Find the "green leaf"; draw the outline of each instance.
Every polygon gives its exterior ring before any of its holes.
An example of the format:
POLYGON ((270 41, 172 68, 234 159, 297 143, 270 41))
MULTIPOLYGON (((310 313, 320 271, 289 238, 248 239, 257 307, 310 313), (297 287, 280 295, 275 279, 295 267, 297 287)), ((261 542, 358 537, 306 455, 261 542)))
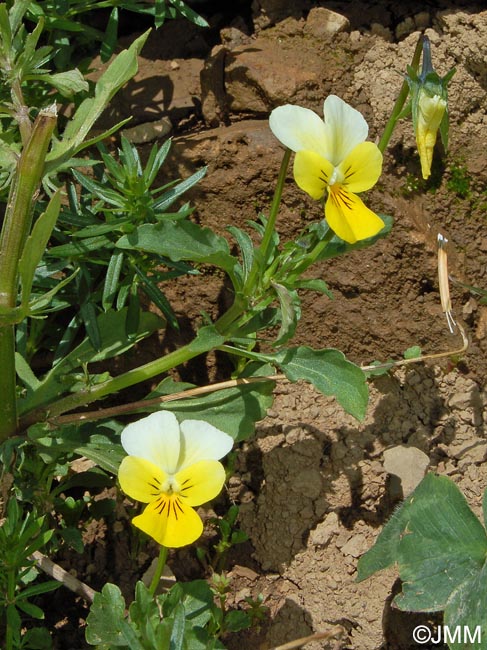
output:
MULTIPOLYGON (((350 244, 344 241, 335 235, 331 239, 320 255, 316 258, 315 262, 330 259, 348 253, 355 250, 360 250, 370 246, 380 239, 386 236, 391 231, 393 223, 393 218, 387 215, 379 214, 380 218, 384 221, 385 225, 379 233, 373 237, 350 244)), ((323 220, 311 226, 310 231, 315 231, 321 240, 326 235, 329 229, 327 222, 323 220)))
POLYGON ((85 99, 78 108, 66 128, 60 140, 55 143, 46 158, 46 174, 50 174, 54 171, 64 162, 89 144, 84 141, 96 121, 117 91, 136 74, 138 68, 137 59, 141 49, 148 37, 150 30, 148 30, 134 41, 129 48, 120 52, 96 83, 95 96, 85 99))
POLYGON ((128 350, 138 341, 148 336, 162 325, 161 319, 154 314, 147 312, 141 314, 137 335, 134 339, 128 340, 125 330, 127 307, 119 311, 112 310, 98 315, 97 324, 101 339, 101 346, 97 350, 87 338, 61 360, 57 364, 41 381, 36 390, 24 398, 20 405, 20 410, 24 412, 47 403, 60 395, 69 391, 71 386, 75 385, 79 378, 72 372, 86 364, 98 362, 111 358, 128 350))
POLYGON ((117 646, 128 647, 132 650, 144 650, 136 635, 134 630, 125 619, 125 602, 120 590, 116 585, 108 583, 103 586, 102 592, 96 594, 87 619, 86 640, 91 645, 107 644, 117 646))
MULTIPOLYGON (((462 493, 449 478, 428 474, 386 525, 378 537, 374 546, 358 561, 358 580, 362 580, 377 571, 397 562, 403 590, 393 601, 401 609, 412 611, 436 611, 445 610, 445 623, 453 630, 456 625, 467 626, 473 634, 477 625, 485 626, 485 609, 487 605, 487 583, 486 576, 487 538, 485 530, 469 507, 462 493)), ((485 645, 472 645, 467 647, 485 650, 485 645)), ((454 644, 449 647, 460 650, 460 645, 454 644)))
POLYGON ((224 627, 226 631, 231 632, 238 632, 242 630, 248 629, 251 625, 251 621, 250 617, 248 613, 242 610, 232 610, 225 615, 224 620, 224 627))
POLYGON ((333 295, 325 281, 321 279, 305 279, 303 280, 299 280, 294 283, 294 287, 297 289, 302 289, 314 291, 324 294, 333 300, 333 295))
POLYGON ((46 75, 41 76, 43 80, 53 86, 65 97, 69 98, 79 92, 87 92, 89 89, 89 85, 79 70, 77 68, 64 72, 46 75))
POLYGON ((447 603, 444 612, 444 623, 453 634, 458 629, 462 630, 457 641, 447 643, 450 650, 486 650, 487 626, 485 614, 487 610, 487 566, 485 562, 482 568, 464 581, 452 594, 447 603))
POLYGON ((156 224, 144 224, 136 229, 133 233, 121 237, 116 244, 118 248, 140 250, 165 256, 175 262, 183 260, 187 260, 195 262, 212 264, 232 273, 237 260, 229 252, 228 242, 222 237, 215 234, 211 229, 200 226, 189 221, 164 221, 156 224))
POLYGON ((197 25, 201 27, 210 27, 207 21, 193 10, 181 0, 168 0, 177 10, 180 14, 190 21, 197 25))
POLYGON ((359 367, 347 360, 341 351, 333 349, 314 350, 306 346, 299 347, 282 350, 273 355, 265 355, 266 359, 272 363, 277 363, 290 381, 306 380, 311 383, 326 396, 334 396, 345 411, 359 420, 364 419, 368 402, 368 389, 365 375, 359 367))
POLYGON ((235 226, 228 226, 227 229, 234 237, 239 247, 242 257, 243 281, 245 282, 247 279, 254 260, 254 245, 248 233, 235 226))
MULTIPOLYGON (((186 419, 199 419, 204 420, 227 433, 237 441, 249 438, 254 432, 256 422, 264 418, 273 401, 274 381, 264 381, 244 384, 232 388, 216 391, 202 396, 161 403, 161 409, 173 411, 180 421, 186 419)), ((148 398, 160 395, 169 394, 190 388, 195 386, 188 384, 178 384, 173 382, 171 378, 165 378, 148 398)), ((154 406, 147 410, 154 411, 154 406)))
POLYGON ((32 283, 36 269, 42 258, 46 250, 47 245, 60 211, 60 189, 51 198, 45 211, 39 217, 34 224, 32 231, 25 243, 19 263, 19 272, 22 285, 21 303, 24 308, 27 306, 32 288, 32 283))
POLYGON ((477 576, 484 566, 487 553, 487 536, 483 527, 468 505, 465 498, 456 485, 448 478, 429 475, 427 493, 424 489, 414 499, 408 514, 407 528, 398 546, 398 557, 399 573, 403 583, 403 593, 396 597, 394 602, 401 609, 412 611, 436 611, 444 609, 452 592, 467 579, 477 576))
POLYGON ((110 14, 104 38, 101 44, 100 53, 102 62, 107 62, 110 58, 115 50, 118 37, 118 24, 119 22, 118 9, 115 5, 110 14))
POLYGON ((301 316, 301 302, 296 291, 290 289, 279 283, 273 282, 272 285, 279 299, 281 316, 281 324, 274 346, 282 345, 293 337, 299 320, 301 316))
POLYGON ((406 359, 412 359, 421 357, 421 348, 418 346, 412 346, 404 351, 403 355, 405 360, 406 359))
POLYGON ((32 391, 36 390, 40 383, 38 379, 35 375, 30 366, 21 354, 15 351, 15 363, 16 371, 17 375, 24 385, 32 391))
POLYGON ((124 254, 123 251, 115 251, 112 255, 109 262, 106 274, 102 296, 102 305, 104 310, 108 311, 112 305, 119 288, 119 280, 124 258, 124 254))
POLYGON ((174 617, 169 646, 169 650, 183 650, 185 626, 185 606, 180 602, 175 608, 173 615, 174 617))

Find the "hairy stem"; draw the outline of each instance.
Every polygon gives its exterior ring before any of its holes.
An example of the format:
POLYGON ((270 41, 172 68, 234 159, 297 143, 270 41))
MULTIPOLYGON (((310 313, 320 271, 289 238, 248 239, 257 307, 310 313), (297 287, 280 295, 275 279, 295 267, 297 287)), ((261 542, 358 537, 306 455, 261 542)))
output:
MULTIPOLYGON (((6 315, 16 307, 18 288, 18 267, 23 248, 31 227, 34 203, 42 177, 45 159, 56 121, 56 108, 54 106, 40 112, 34 124, 32 131, 19 159, 14 180, 12 184, 0 237, 0 311, 6 315)), ((3 402, 2 415, 0 419, 0 443, 16 431, 17 423, 15 359, 15 336, 14 325, 8 324, 0 328, 0 393, 3 402)))

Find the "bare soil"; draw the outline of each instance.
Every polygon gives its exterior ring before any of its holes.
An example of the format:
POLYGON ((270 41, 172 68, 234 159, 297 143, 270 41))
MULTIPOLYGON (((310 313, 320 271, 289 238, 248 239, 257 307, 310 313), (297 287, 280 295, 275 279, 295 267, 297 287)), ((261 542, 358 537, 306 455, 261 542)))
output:
MULTIPOLYGON (((404 350, 418 344, 424 353, 453 352, 462 346, 461 337, 449 333, 440 305, 436 272, 436 234, 441 231, 448 237, 454 313, 466 330, 470 342, 468 352, 406 367, 371 382, 371 403, 364 423, 357 423, 332 402, 306 385, 278 384, 274 407, 259 425, 255 439, 240 446, 236 472, 229 485, 230 498, 241 506, 240 526, 251 538, 233 557, 233 603, 243 605, 245 597, 263 594, 271 615, 261 629, 226 640, 229 649, 267 648, 341 624, 345 632, 335 646, 323 641, 310 643, 309 650, 330 647, 364 650, 415 648, 411 628, 428 619, 394 610, 390 606, 396 575, 393 569, 356 584, 357 560, 371 545, 403 493, 397 479, 384 469, 384 451, 399 445, 416 448, 427 454, 430 470, 452 477, 478 514, 487 483, 486 392, 487 308, 462 285, 487 288, 486 190, 487 168, 487 11, 477 2, 295 2, 260 0, 235 4, 236 12, 213 11, 209 16, 213 28, 205 33, 177 20, 152 35, 142 55, 139 73, 115 101, 105 120, 109 123, 134 113, 132 139, 149 140, 153 135, 147 124, 174 137, 167 177, 187 176, 205 163, 208 175, 191 193, 198 221, 223 233, 228 224, 242 225, 269 207, 283 150, 268 129, 268 114, 277 104, 296 103, 321 112, 324 98, 333 92, 364 112, 373 139, 382 133, 421 30, 431 39, 434 65, 442 76, 455 65, 457 69, 450 86, 450 146, 447 154, 436 151, 432 179, 423 183, 410 122, 401 123, 386 154, 383 177, 366 199, 371 208, 395 217, 392 233, 373 247, 321 265, 317 271, 329 284, 335 298, 305 294, 297 341, 317 348, 337 347, 358 364, 401 357, 404 350), (349 20, 341 32, 329 34, 325 28, 329 8, 349 20)), ((120 582, 121 576, 137 577, 150 561, 149 552, 130 565, 125 515, 121 504, 117 523, 93 532, 87 581, 98 589, 107 578, 120 582)), ((205 310, 216 317, 231 300, 220 276, 208 272, 197 281, 180 279, 167 294, 188 330, 205 310)), ((294 237, 307 221, 321 219, 320 208, 296 188, 290 175, 277 227, 283 240, 294 237)), ((171 559, 172 568, 183 577, 195 577, 200 571, 191 550, 183 550, 171 559)), ((201 384, 224 373, 216 363, 186 367, 183 374, 201 384)), ((59 648, 73 647, 62 640, 74 621, 59 622, 59 648)), ((177 341, 169 338, 163 344, 173 348, 177 341)))

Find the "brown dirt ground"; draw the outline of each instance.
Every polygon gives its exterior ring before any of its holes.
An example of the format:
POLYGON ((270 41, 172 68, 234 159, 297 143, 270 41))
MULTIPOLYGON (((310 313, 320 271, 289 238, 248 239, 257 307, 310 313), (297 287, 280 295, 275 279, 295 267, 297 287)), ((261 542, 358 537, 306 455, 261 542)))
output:
MULTIPOLYGON (((315 347, 338 347, 357 364, 400 357, 406 348, 419 344, 425 353, 447 352, 462 347, 460 338, 449 334, 440 307, 436 274, 435 236, 440 230, 449 237, 454 312, 466 329, 471 344, 465 354, 436 363, 415 364, 370 382, 371 402, 365 422, 358 424, 331 401, 305 385, 278 384, 274 407, 258 428, 257 437, 240 448, 236 474, 230 481, 229 494, 241 507, 241 526, 251 539, 235 556, 233 602, 238 605, 248 596, 264 595, 271 615, 261 630, 228 639, 228 648, 266 648, 342 624, 345 634, 335 647, 359 650, 415 648, 410 631, 421 617, 396 612, 389 605, 396 575, 392 569, 359 584, 355 582, 357 559, 370 547, 398 499, 397 485, 384 468, 383 451, 398 445, 419 448, 429 457, 429 469, 452 477, 477 513, 487 481, 485 355, 487 348, 487 309, 457 282, 487 288, 485 221, 487 165, 487 120, 485 113, 487 86, 487 13, 479 3, 312 2, 255 1, 253 21, 247 4, 240 15, 214 14, 208 36, 179 22, 169 23, 151 38, 143 54, 138 75, 113 104, 106 122, 134 113, 137 126, 131 138, 147 139, 147 121, 171 130, 174 140, 167 176, 187 176, 203 164, 210 166, 206 177, 191 194, 198 221, 223 233, 227 224, 241 225, 268 209, 282 153, 267 124, 269 110, 282 103, 299 103, 321 112, 323 98, 334 92, 364 112, 369 122, 371 139, 381 134, 421 30, 425 30, 433 45, 433 62, 441 75, 454 66, 458 69, 450 85, 450 149, 443 159, 437 150, 432 180, 417 183, 420 166, 409 121, 402 122, 392 138, 380 183, 367 196, 368 205, 395 218, 392 234, 371 248, 319 266, 317 273, 328 281, 335 299, 305 294, 297 341, 315 347), (325 6, 350 19, 348 28, 332 36, 323 32, 325 6), (469 182, 464 193, 454 178, 460 169, 469 182)), ((188 326, 205 310, 216 316, 231 299, 219 275, 208 272, 196 282, 180 279, 167 293, 188 326)), ((120 560, 127 544, 122 514, 117 530, 94 531, 98 546, 90 546, 93 581, 123 573, 120 560)), ((290 176, 277 226, 283 239, 295 236, 305 222, 321 218, 319 207, 296 188, 290 176)), ((173 557, 173 569, 193 578, 198 568, 189 550, 173 557)), ((220 374, 214 366, 185 369, 199 384, 220 374)), ((332 646, 316 641, 309 650, 332 646)), ((146 555, 139 559, 140 571, 148 560, 146 555)))

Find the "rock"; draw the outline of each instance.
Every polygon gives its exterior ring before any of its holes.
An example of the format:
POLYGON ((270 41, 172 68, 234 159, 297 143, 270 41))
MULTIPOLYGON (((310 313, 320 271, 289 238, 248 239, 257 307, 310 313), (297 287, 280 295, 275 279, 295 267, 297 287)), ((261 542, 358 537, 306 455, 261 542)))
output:
POLYGON ((367 551, 369 547, 369 543, 366 536, 362 533, 358 533, 360 534, 355 535, 348 540, 341 549, 341 550, 344 555, 348 555, 357 558, 367 551))
POLYGON ((476 384, 472 382, 468 390, 456 392, 448 399, 448 404, 451 409, 462 410, 480 406, 480 396, 478 388, 476 384))
POLYGON ((347 17, 323 7, 317 7, 310 10, 306 22, 304 32, 318 38, 328 37, 350 29, 350 23, 347 17))
POLYGON ((424 452, 414 447, 408 447, 401 445, 388 449, 384 453, 384 467, 387 472, 399 478, 401 483, 402 491, 402 496, 405 497, 413 491, 423 478, 429 463, 429 458, 424 452))
POLYGON ((201 92, 201 105, 203 116, 208 127, 216 127, 225 122, 227 117, 227 106, 224 81, 224 67, 226 54, 228 51, 226 47, 222 45, 217 45, 206 60, 200 74, 201 92))
POLYGON ((333 535, 338 532, 339 526, 339 520, 336 512, 331 512, 326 516, 324 520, 317 525, 316 528, 311 531, 310 536, 310 540, 313 545, 324 547, 329 543, 333 535))
POLYGON ((151 122, 147 122, 122 130, 121 134, 134 144, 141 144, 164 138, 172 129, 172 124, 168 118, 164 118, 151 122))

